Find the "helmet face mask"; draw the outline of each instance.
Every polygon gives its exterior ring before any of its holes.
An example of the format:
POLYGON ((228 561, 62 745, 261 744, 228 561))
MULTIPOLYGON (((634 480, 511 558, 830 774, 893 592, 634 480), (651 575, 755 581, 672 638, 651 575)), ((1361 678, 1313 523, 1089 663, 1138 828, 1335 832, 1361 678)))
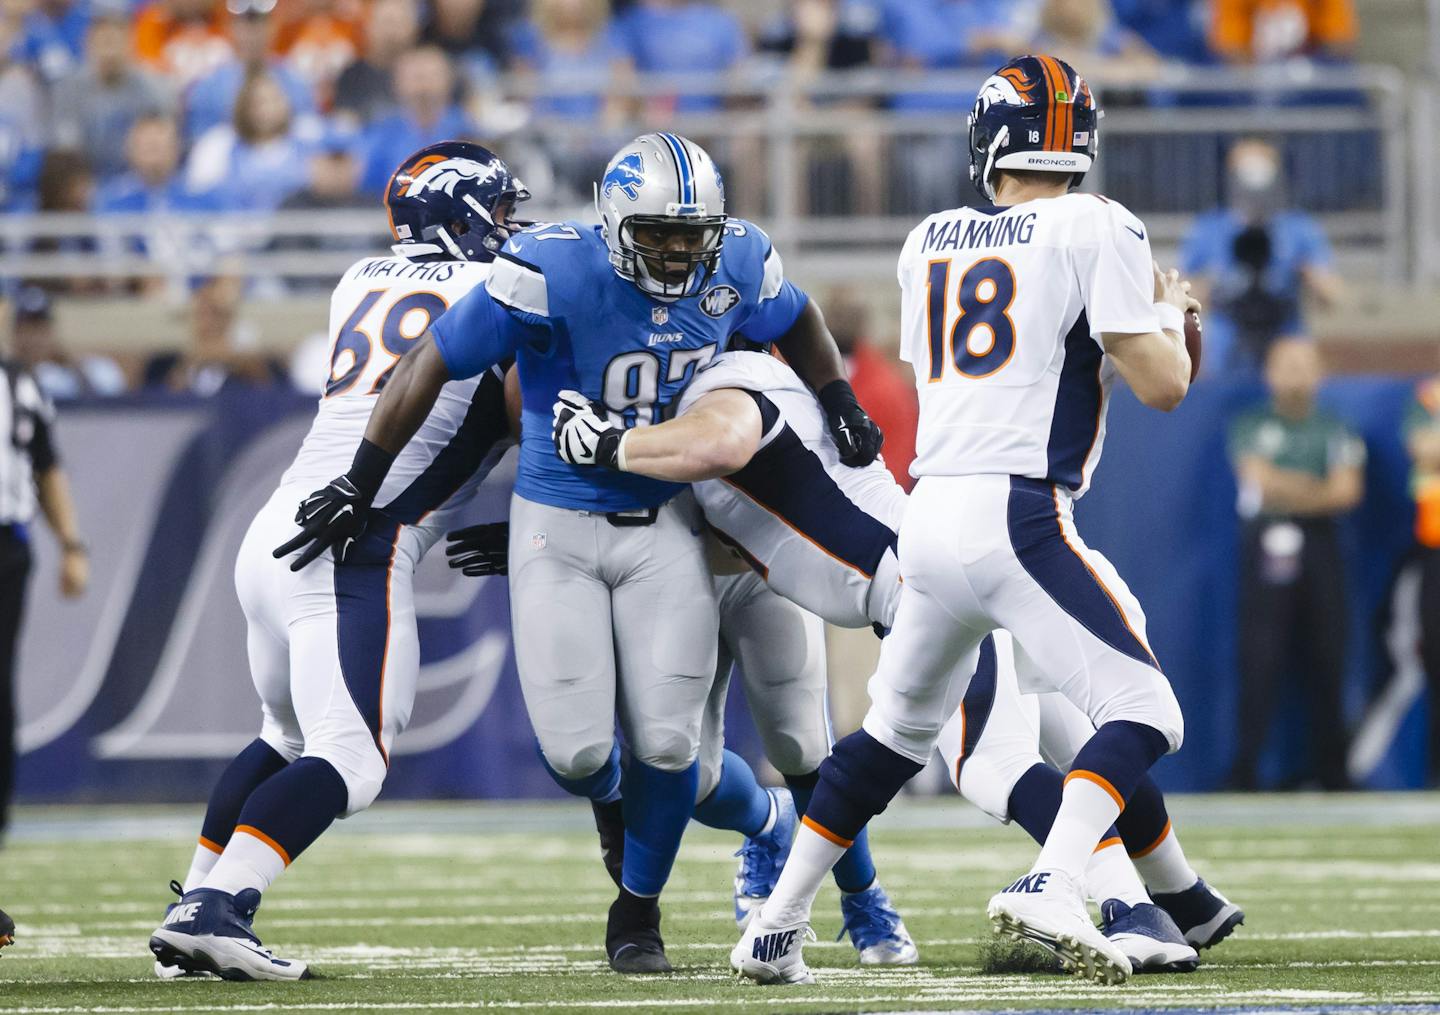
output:
POLYGON ((969 118, 970 180, 986 199, 995 200, 995 171, 1008 169, 1068 174, 1070 189, 1079 185, 1098 153, 1098 122, 1102 115, 1085 80, 1066 62, 1046 55, 1028 55, 1014 59, 996 71, 981 87, 969 118))
POLYGON ((491 261, 515 229, 525 224, 510 218, 516 204, 531 195, 500 158, 480 145, 451 141, 425 147, 405 160, 392 176, 384 195, 397 255, 416 261, 455 260, 486 262, 491 261))
POLYGON ((612 267, 617 274, 653 298, 668 301, 701 294, 718 267, 726 224, 723 180, 707 152, 689 140, 673 134, 657 133, 640 136, 616 153, 595 190, 595 201, 612 267))

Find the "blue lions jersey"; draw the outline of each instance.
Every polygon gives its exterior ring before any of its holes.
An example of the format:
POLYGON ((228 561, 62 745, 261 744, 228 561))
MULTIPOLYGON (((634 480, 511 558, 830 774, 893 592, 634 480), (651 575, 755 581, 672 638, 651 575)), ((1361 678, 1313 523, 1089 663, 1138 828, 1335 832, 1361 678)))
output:
POLYGON ((561 389, 575 389, 605 406, 612 421, 630 427, 658 423, 673 414, 672 407, 697 370, 726 349, 736 332, 761 345, 775 341, 792 327, 806 304, 807 296, 784 278, 781 260, 762 231, 744 220, 729 220, 717 269, 700 294, 666 302, 652 297, 616 275, 599 228, 570 223, 536 226, 514 235, 494 261, 489 279, 446 312, 430 327, 438 349, 453 378, 469 377, 514 354, 522 393, 523 431, 515 492, 529 500, 565 508, 609 512, 655 507, 673 496, 684 486, 602 468, 569 466, 558 457, 552 444, 553 406, 561 389))

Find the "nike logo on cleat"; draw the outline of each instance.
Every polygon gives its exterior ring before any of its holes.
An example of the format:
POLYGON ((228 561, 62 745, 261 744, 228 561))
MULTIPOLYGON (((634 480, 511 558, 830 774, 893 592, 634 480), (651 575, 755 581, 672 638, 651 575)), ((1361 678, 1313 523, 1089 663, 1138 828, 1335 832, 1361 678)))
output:
POLYGON ((752 957, 760 962, 771 963, 777 958, 787 953, 798 932, 798 928, 789 930, 762 935, 755 940, 752 947, 752 957))
POLYGON ((177 904, 166 915, 161 926, 167 926, 181 922, 188 922, 195 919, 203 903, 196 902, 185 904, 177 904))
POLYGON ((1023 876, 1002 891, 1005 893, 1041 893, 1049 877, 1049 871, 1040 873, 1031 873, 1023 876))

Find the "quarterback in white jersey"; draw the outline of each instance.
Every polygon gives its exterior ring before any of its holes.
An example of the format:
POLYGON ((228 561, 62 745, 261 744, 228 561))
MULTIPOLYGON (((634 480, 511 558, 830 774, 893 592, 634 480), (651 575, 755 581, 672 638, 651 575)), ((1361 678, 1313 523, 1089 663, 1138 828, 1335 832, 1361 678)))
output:
POLYGON ((309 568, 294 530, 308 521, 308 503, 293 509, 318 483, 345 471, 394 364, 446 309, 487 277, 513 203, 529 196, 496 155, 476 145, 448 142, 417 151, 393 176, 386 193, 397 256, 364 258, 347 271, 335 289, 330 311, 331 369, 311 430, 279 487, 248 530, 236 564, 236 585, 248 628, 249 663, 263 713, 259 735, 227 768, 211 796, 190 872, 150 944, 160 976, 207 971, 228 979, 300 979, 309 976, 305 963, 280 959, 262 947, 251 926, 263 890, 333 822, 367 808, 382 788, 394 739, 405 727, 413 704, 420 654, 411 583, 414 569, 510 443, 502 370, 447 384, 416 437, 397 457, 359 535, 309 568))
POLYGON ((1189 285, 1153 266, 1145 225, 1113 202, 1072 192, 1096 157, 1099 114, 1085 80, 1061 60, 1045 55, 1017 57, 982 85, 970 121, 971 177, 992 205, 934 215, 912 233, 900 258, 904 353, 916 368, 921 410, 913 491, 898 543, 904 594, 870 686, 872 703, 862 730, 835 745, 781 880, 731 958, 745 975, 769 983, 807 978, 800 952, 815 890, 838 852, 926 761, 945 722, 954 668, 992 631, 1005 628, 1052 689, 1067 696, 1097 727, 1069 769, 1059 809, 1034 868, 991 901, 990 916, 1000 930, 1043 943, 1077 973, 1107 982, 1124 981, 1132 967, 1122 950, 1097 931, 1085 910, 1080 883, 1091 854, 1155 760, 1180 746, 1184 728, 1177 702, 1147 642, 1143 612, 1107 560, 1084 544, 1074 529, 1070 504, 1086 489, 1100 447, 1109 385, 1118 373, 1143 403, 1167 411, 1178 407, 1188 387, 1191 366, 1182 335, 1189 285))

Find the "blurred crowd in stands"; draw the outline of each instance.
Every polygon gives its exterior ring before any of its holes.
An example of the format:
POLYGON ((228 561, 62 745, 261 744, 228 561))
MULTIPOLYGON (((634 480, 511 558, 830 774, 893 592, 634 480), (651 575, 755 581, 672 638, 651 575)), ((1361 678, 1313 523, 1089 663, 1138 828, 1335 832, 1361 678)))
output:
MULTIPOLYGON (((570 121, 582 128, 657 123, 679 114, 719 111, 727 100, 698 86, 626 97, 626 80, 636 74, 727 74, 752 82, 779 74, 874 67, 937 70, 987 67, 1018 51, 1042 48, 1070 59, 1092 77, 1116 87, 1149 80, 1161 59, 1197 64, 1345 59, 1357 35, 1351 0, 799 0, 783 4, 734 6, 760 18, 749 24, 726 3, 686 0, 5 0, 0 10, 0 202, 5 210, 94 210, 101 213, 325 208, 374 201, 399 158, 422 145, 448 137, 504 138, 537 119, 570 121)), ((969 94, 897 94, 889 103, 897 112, 967 108, 969 94)), ((607 150, 586 154, 585 166, 555 166, 562 180, 578 185, 607 150)))

